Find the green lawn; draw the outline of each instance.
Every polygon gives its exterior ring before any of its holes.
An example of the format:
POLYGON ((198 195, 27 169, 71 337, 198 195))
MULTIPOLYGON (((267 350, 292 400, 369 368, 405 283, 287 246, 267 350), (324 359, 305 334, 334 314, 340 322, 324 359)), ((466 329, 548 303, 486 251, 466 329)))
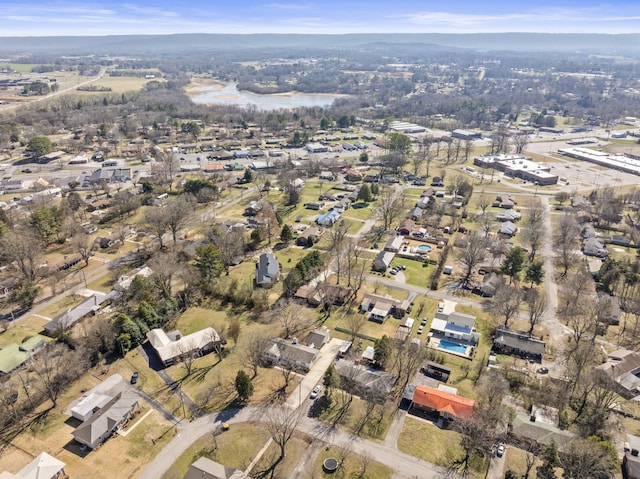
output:
POLYGON ((408 416, 405 421, 403 429, 399 437, 397 444, 400 451, 439 466, 445 466, 447 463, 447 458, 452 454, 459 455, 462 451, 459 445, 460 434, 454 431, 441 429, 429 422, 408 416))
POLYGON ((190 334, 208 327, 224 324, 227 322, 227 313, 223 311, 199 307, 192 307, 180 316, 175 327, 184 335, 190 334))
POLYGON ((3 347, 10 343, 22 344, 23 340, 36 334, 42 333, 44 325, 48 322, 45 320, 32 315, 22 318, 17 322, 9 323, 9 329, 0 335, 0 347, 3 347))
POLYGON ((352 453, 348 454, 341 463, 338 471, 334 474, 325 473, 322 469, 323 461, 328 458, 333 458, 340 459, 345 452, 333 446, 323 449, 318 455, 315 461, 313 475, 310 477, 319 477, 325 479, 330 479, 334 477, 341 477, 349 479, 354 478, 364 477, 368 479, 391 479, 394 471, 380 463, 376 462, 373 457, 365 457, 352 453), (319 476, 315 475, 319 472, 319 476))
POLYGON ((34 67, 40 66, 40 64, 30 64, 10 63, 0 64, 0 69, 6 69, 13 70, 20 73, 30 73, 34 67))

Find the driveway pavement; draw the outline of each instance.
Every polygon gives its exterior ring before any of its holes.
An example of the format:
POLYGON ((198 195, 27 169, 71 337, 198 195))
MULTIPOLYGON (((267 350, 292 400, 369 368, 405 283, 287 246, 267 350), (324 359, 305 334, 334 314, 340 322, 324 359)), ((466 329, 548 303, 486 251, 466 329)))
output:
POLYGON ((297 389, 289 397, 285 403, 288 407, 295 410, 306 402, 315 385, 322 381, 325 371, 335 359, 341 346, 345 341, 337 338, 332 338, 329 342, 322 347, 318 357, 308 373, 302 379, 297 389))

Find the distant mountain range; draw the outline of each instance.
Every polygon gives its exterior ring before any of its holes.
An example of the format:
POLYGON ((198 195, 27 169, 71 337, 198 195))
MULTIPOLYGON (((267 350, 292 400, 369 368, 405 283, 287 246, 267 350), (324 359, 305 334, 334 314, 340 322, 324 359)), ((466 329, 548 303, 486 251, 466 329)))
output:
POLYGON ((92 36, 28 37, 0 37, 0 54, 30 53, 39 54, 45 53, 66 54, 125 54, 223 51, 272 48, 327 49, 361 48, 374 44, 436 45, 442 47, 492 51, 544 51, 616 54, 640 54, 640 34, 558 34, 538 33, 416 34, 356 34, 334 35, 290 34, 192 34, 92 36))

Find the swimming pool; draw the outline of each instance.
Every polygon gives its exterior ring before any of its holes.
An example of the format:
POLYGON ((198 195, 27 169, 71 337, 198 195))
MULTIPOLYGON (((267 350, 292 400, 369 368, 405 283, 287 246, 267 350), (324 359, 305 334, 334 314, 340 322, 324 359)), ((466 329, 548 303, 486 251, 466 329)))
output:
POLYGON ((427 253, 431 251, 432 249, 432 247, 428 245, 421 245, 417 247, 417 248, 419 252, 423 252, 427 253))
POLYGON ((438 349, 442 349, 451 352, 463 355, 466 355, 467 348, 466 346, 444 340, 440 340, 439 344, 438 349))

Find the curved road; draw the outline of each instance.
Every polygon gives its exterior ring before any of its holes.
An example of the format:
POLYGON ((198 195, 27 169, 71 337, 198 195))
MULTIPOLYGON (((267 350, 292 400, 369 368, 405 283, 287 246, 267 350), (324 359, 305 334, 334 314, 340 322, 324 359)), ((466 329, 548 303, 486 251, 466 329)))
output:
MULTIPOLYGON (((396 449, 382 444, 369 441, 352 435, 321 422, 307 417, 301 417, 296 429, 300 432, 305 433, 325 443, 347 448, 357 454, 363 455, 367 454, 393 470, 396 478, 408 479, 430 477, 436 477, 442 473, 442 469, 432 464, 400 452, 396 449)), ((248 422, 261 422, 265 417, 263 408, 251 407, 246 409, 225 411, 203 417, 189 423, 183 423, 178 426, 178 433, 162 450, 139 477, 139 479, 157 479, 170 469, 179 456, 185 452, 196 440, 205 435, 210 434, 217 430, 224 421, 230 425, 248 422)))

